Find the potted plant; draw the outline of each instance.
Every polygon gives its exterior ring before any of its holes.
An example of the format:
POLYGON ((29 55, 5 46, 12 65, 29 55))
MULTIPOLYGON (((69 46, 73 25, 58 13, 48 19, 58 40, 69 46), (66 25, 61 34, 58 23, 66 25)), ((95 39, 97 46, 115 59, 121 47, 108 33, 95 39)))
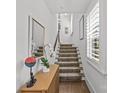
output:
POLYGON ((43 72, 49 72, 49 66, 48 59, 44 57, 41 57, 41 62, 42 60, 41 64, 43 64, 43 72))

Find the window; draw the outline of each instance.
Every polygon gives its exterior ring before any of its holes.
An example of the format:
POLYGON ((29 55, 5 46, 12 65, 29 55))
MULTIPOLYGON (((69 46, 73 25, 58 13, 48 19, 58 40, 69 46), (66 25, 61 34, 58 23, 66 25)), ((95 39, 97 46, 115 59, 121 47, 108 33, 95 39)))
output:
POLYGON ((87 39, 87 57, 92 60, 96 60, 94 61, 99 62, 99 30, 100 32, 99 25, 99 1, 90 12, 87 16, 86 19, 86 25, 87 39))

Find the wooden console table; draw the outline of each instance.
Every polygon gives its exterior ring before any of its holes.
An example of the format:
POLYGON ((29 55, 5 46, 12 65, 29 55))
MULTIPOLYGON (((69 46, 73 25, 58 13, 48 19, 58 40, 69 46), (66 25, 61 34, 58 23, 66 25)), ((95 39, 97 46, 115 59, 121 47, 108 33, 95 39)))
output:
POLYGON ((50 71, 45 73, 40 71, 35 75, 35 77, 37 80, 33 87, 29 88, 25 87, 27 86, 25 84, 21 89, 21 93, 59 93, 59 66, 55 64, 50 66, 50 71))

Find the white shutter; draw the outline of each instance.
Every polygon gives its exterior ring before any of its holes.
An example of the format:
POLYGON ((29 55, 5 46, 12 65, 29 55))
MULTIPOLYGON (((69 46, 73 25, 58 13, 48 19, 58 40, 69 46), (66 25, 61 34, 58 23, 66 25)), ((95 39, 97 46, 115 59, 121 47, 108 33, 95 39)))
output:
POLYGON ((99 30, 100 32, 99 25, 99 3, 97 3, 94 7, 89 14, 86 19, 87 19, 86 23, 87 37, 87 57, 96 61, 99 61, 99 30))

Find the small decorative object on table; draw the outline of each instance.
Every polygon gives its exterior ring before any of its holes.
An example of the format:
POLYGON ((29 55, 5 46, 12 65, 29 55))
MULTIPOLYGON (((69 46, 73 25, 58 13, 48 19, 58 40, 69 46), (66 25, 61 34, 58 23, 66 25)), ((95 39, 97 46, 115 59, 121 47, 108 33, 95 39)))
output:
POLYGON ((40 63, 44 65, 43 70, 43 72, 49 72, 49 66, 48 59, 43 56, 42 58, 41 56, 41 59, 42 63, 40 63))
POLYGON ((27 59, 26 57, 25 64, 26 66, 30 68, 30 80, 27 84, 27 87, 32 87, 36 81, 36 79, 34 79, 33 72, 32 73, 32 68, 35 64, 36 63, 36 59, 33 57, 28 57, 27 59))

